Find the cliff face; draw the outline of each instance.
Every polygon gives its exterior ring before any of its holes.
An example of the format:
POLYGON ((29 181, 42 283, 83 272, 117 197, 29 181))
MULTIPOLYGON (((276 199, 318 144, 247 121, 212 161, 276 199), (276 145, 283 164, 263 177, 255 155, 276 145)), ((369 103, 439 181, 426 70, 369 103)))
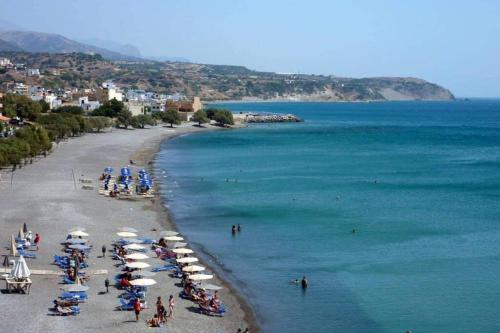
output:
MULTIPOLYGON (((442 87, 417 78, 401 78, 385 77, 356 79, 322 75, 284 74, 253 71, 241 66, 228 66, 197 64, 181 62, 135 61, 108 61, 99 56, 79 53, 56 54, 19 52, 2 54, 15 62, 25 63, 28 67, 39 68, 44 75, 39 78, 31 78, 38 84, 52 88, 85 87, 98 87, 103 81, 112 79, 115 83, 130 87, 163 93, 180 93, 190 96, 200 96, 204 101, 221 100, 294 100, 317 101, 364 101, 387 100, 450 100, 455 98, 451 92, 442 87)), ((0 76, 0 82, 9 78, 21 77, 12 72, 0 76)))

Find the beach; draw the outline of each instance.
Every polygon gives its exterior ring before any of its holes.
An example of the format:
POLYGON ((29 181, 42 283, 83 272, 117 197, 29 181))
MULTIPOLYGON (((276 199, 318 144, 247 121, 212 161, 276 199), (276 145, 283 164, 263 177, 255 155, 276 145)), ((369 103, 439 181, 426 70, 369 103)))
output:
MULTIPOLYGON (((105 245, 111 250, 118 228, 126 226, 137 229, 140 236, 149 236, 158 240, 160 231, 174 229, 160 198, 131 200, 122 200, 101 196, 97 194, 98 178, 105 167, 111 166, 116 170, 134 161, 131 167, 134 173, 144 167, 152 171, 153 159, 161 141, 179 135, 211 129, 186 125, 175 128, 157 127, 139 130, 114 130, 104 133, 90 134, 53 145, 53 153, 11 173, 3 171, 0 186, 0 208, 2 212, 2 226, 0 236, 3 243, 2 254, 8 254, 8 247, 11 234, 17 235, 19 228, 26 222, 29 230, 40 234, 41 240, 37 259, 27 259, 28 267, 33 270, 59 271, 58 267, 52 264, 54 254, 62 255, 61 242, 65 239, 68 229, 77 226, 85 227, 94 248, 89 259, 89 271, 107 270, 107 274, 93 274, 88 284, 90 288, 88 301, 80 306, 82 314, 72 317, 59 317, 50 315, 49 309, 60 294, 62 277, 52 274, 32 275, 33 284, 29 295, 5 294, 0 295, 0 306, 5 319, 2 324, 2 331, 33 332, 56 332, 74 330, 81 332, 105 331, 110 332, 131 332, 150 331, 144 321, 152 317, 156 310, 155 305, 156 297, 161 296, 165 303, 170 295, 174 295, 176 304, 173 318, 161 329, 173 332, 236 332, 238 328, 252 327, 252 332, 256 331, 252 313, 240 298, 224 282, 217 278, 212 282, 226 286, 219 294, 228 310, 224 318, 206 316, 199 313, 194 303, 179 298, 180 287, 175 285, 180 280, 169 277, 167 272, 159 272, 153 278, 159 283, 149 288, 147 295, 148 308, 141 313, 141 320, 136 324, 133 312, 116 310, 121 292, 113 286, 105 293, 104 280, 108 277, 113 285, 115 275, 121 270, 109 255, 101 259, 101 246, 105 245), (94 190, 83 189, 80 179, 91 179, 94 190)), ((147 260, 152 267, 162 265, 162 260, 152 258, 147 260)))

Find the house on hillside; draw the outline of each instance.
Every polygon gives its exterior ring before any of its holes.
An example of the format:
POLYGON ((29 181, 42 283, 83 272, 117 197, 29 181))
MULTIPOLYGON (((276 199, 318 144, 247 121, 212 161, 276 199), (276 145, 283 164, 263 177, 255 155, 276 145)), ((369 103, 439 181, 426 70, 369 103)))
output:
POLYGON ((12 68, 13 66, 12 62, 8 58, 0 57, 0 67, 8 68, 12 68))
POLYGON ((29 95, 29 86, 24 84, 25 83, 15 83, 14 87, 12 88, 12 92, 15 94, 27 96, 29 95))
POLYGON ((180 114, 181 120, 186 121, 190 121, 195 112, 202 109, 203 106, 199 97, 195 97, 190 101, 179 101, 167 100, 166 105, 166 109, 173 109, 178 110, 180 114))
POLYGON ((40 76, 40 70, 36 68, 28 68, 27 71, 27 76, 31 77, 36 76, 40 76))
POLYGON ((80 106, 84 111, 89 112, 90 112, 100 107, 100 102, 98 101, 90 101, 88 96, 83 96, 85 97, 80 97, 78 100, 78 106, 80 106))

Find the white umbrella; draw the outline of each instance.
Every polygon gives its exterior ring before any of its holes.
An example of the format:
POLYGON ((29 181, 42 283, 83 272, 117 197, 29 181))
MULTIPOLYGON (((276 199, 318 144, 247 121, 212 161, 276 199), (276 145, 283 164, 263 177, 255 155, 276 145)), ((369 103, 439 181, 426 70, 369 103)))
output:
POLYGON ((141 253, 134 253, 125 255, 125 256, 126 259, 139 260, 151 258, 145 254, 141 253))
POLYGON ((199 258, 191 257, 183 257, 185 258, 180 258, 176 260, 179 263, 192 263, 200 261, 197 259, 199 258))
POLYGON ((151 279, 137 279, 129 281, 131 282, 129 283, 134 286, 149 286, 153 285, 157 283, 155 280, 151 279))
POLYGON ((86 231, 86 228, 78 226, 73 228, 72 228, 68 230, 69 233, 77 231, 86 231))
POLYGON ((211 284, 203 284, 198 287, 206 290, 212 290, 217 291, 223 289, 223 287, 211 284))
POLYGON ((189 279, 193 280, 194 281, 208 280, 213 278, 214 276, 210 274, 192 274, 194 275, 189 275, 189 279))
POLYGON ((133 232, 121 231, 123 232, 118 232, 116 233, 118 236, 127 238, 130 237, 135 237, 139 236, 135 233, 133 232))
POLYGON ((140 269, 150 267, 150 265, 144 262, 131 262, 129 263, 128 263, 124 266, 131 268, 135 268, 140 269))
POLYGON ((186 244, 188 243, 179 242, 177 242, 173 244, 172 247, 173 248, 182 248, 188 245, 186 244))
POLYGON ((182 267, 182 271, 187 272, 197 272, 204 271, 205 269, 205 267, 196 265, 190 265, 192 266, 187 266, 183 268, 182 267))
POLYGON ((138 231, 137 229, 130 227, 122 227, 118 229, 120 230, 118 231, 125 232, 137 233, 138 231))
POLYGON ((18 238, 20 239, 24 239, 25 237, 24 232, 22 226, 19 230, 18 234, 18 238))
POLYGON ((69 235, 78 237, 82 236, 80 237, 88 237, 89 235, 89 234, 81 230, 75 230, 77 231, 73 231, 69 232, 69 235))
POLYGON ((185 240, 181 237, 177 236, 170 236, 163 238, 167 241, 180 241, 185 240))
POLYGON ((185 248, 177 248, 179 249, 174 249, 171 251, 177 254, 190 254, 194 252, 193 250, 185 248))
POLYGON ((162 231, 161 230, 160 235, 165 236, 177 236, 179 233, 175 231, 171 231, 167 230, 168 231, 162 231))
POLYGON ((127 245, 124 246, 125 249, 130 250, 141 250, 145 249, 145 247, 141 245, 134 243, 127 245))
POLYGON ((28 278, 31 274, 31 273, 29 269, 23 256, 21 255, 15 265, 11 272, 11 275, 15 278, 19 279, 23 279, 28 278))
POLYGON ((65 285, 62 289, 67 291, 70 292, 81 292, 86 291, 90 288, 88 286, 73 284, 68 284, 70 285, 65 285))

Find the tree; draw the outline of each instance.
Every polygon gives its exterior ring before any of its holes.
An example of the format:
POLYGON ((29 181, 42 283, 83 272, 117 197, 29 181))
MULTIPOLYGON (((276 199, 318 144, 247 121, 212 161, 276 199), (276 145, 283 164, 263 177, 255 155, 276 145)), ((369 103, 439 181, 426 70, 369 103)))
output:
POLYGON ((221 126, 232 125, 234 124, 234 120, 231 111, 227 110, 218 110, 214 115, 213 119, 221 126))
POLYGON ((131 125, 132 119, 132 113, 128 110, 124 108, 119 112, 116 115, 116 123, 117 127, 123 126, 125 129, 129 126, 131 125))
POLYGON ((162 114, 162 121, 163 121, 170 124, 170 127, 173 127, 174 124, 179 125, 181 122, 180 115, 178 111, 174 109, 170 109, 168 110, 162 114))
POLYGON ((139 115, 132 117, 132 126, 135 127, 140 128, 144 128, 146 124, 151 126, 156 125, 156 121, 149 115, 142 114, 140 115, 139 115))
POLYGON ((215 113, 220 109, 212 108, 210 108, 205 111, 208 118, 210 119, 214 119, 214 117, 215 113))
POLYGON ((17 116, 24 119, 25 118, 34 121, 42 111, 42 107, 39 103, 32 100, 26 96, 20 95, 6 94, 0 101, 3 105, 4 110, 3 111, 5 115, 9 117, 13 117, 17 116))
POLYGON ((197 110, 199 111, 196 111, 191 119, 193 122, 197 122, 199 126, 200 126, 205 123, 208 123, 209 121, 209 120, 205 111, 201 110, 197 110))
POLYGON ((78 106, 74 106, 69 105, 65 106, 62 106, 52 111, 54 113, 66 113, 76 115, 82 115, 84 114, 84 110, 80 107, 78 106))
POLYGON ((50 109, 50 104, 46 102, 46 101, 42 99, 43 100, 39 100, 38 102, 40 105, 42 109, 41 112, 43 113, 47 113, 50 109))
POLYGON ((108 101, 107 101, 101 106, 93 111, 92 111, 91 115, 94 116, 103 116, 113 118, 118 117, 119 113, 126 109, 124 103, 114 98, 108 101))

